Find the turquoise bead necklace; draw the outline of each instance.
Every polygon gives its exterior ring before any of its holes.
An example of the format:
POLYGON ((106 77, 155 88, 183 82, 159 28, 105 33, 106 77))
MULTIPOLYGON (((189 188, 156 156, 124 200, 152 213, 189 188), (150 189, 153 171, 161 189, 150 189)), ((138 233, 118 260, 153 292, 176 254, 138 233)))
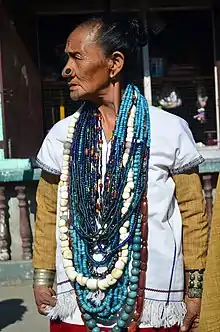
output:
POLYGON ((97 324, 101 320, 109 321, 116 317, 116 325, 112 328, 113 332, 121 331, 127 325, 135 306, 137 293, 140 267, 141 233, 141 215, 140 211, 141 197, 147 186, 148 164, 150 141, 150 121, 147 101, 140 93, 138 88, 129 84, 125 90, 118 113, 112 140, 111 150, 104 177, 102 173, 102 133, 101 116, 98 110, 92 104, 86 103, 80 115, 73 138, 69 171, 69 195, 70 199, 69 208, 71 218, 69 227, 73 254, 73 265, 78 274, 89 280, 96 276, 103 281, 106 277, 106 273, 99 270, 103 266, 108 269, 108 274, 114 275, 115 261, 125 262, 123 273, 116 283, 106 289, 92 290, 75 280, 74 286, 79 304, 86 326, 94 332, 101 331, 97 324), (127 222, 127 233, 122 237, 127 222), (102 255, 102 259, 98 260, 95 255, 102 255), (120 256, 127 251, 127 256, 120 256), (132 193, 129 197, 128 192, 132 193))

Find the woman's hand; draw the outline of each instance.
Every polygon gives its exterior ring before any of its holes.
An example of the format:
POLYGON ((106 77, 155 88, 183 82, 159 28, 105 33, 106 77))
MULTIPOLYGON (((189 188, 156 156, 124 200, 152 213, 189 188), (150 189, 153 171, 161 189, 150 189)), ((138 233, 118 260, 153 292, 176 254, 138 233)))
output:
POLYGON ((187 309, 186 315, 184 319, 183 324, 180 329, 180 332, 198 332, 199 321, 201 305, 201 298, 189 298, 187 295, 185 298, 186 309, 187 309))
POLYGON ((54 307, 56 304, 56 294, 54 290, 53 289, 46 286, 39 285, 35 285, 37 286, 34 286, 34 293, 35 301, 37 306, 38 312, 42 315, 46 315, 46 314, 45 310, 46 306, 50 306, 54 307))

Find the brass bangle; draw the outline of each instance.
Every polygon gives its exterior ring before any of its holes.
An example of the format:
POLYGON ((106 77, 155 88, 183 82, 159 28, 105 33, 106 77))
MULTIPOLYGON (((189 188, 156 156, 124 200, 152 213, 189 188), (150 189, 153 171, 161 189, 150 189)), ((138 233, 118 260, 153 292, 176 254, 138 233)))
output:
POLYGON ((203 285, 203 279, 204 269, 200 270, 192 270, 188 271, 189 275, 188 286, 187 294, 189 298, 200 298, 202 297, 203 285))
POLYGON ((33 284, 33 286, 41 285, 42 286, 52 287, 54 282, 55 275, 55 271, 54 270, 40 269, 34 269, 33 284))

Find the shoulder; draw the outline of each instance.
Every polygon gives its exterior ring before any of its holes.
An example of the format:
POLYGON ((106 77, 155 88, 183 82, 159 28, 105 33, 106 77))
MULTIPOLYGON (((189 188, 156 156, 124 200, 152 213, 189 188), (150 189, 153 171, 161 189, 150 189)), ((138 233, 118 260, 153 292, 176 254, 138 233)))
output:
POLYGON ((59 141, 63 143, 64 143, 65 139, 67 135, 68 127, 73 117, 72 115, 70 116, 69 116, 64 119, 59 121, 51 128, 46 137, 47 138, 51 141, 59 141))
POLYGON ((163 131, 166 131, 168 135, 172 133, 172 132, 176 133, 181 129, 188 128, 188 123, 183 119, 162 109, 153 106, 149 106, 149 110, 150 116, 151 125, 153 128, 156 127, 163 131), (172 128, 172 131, 168 130, 172 128))

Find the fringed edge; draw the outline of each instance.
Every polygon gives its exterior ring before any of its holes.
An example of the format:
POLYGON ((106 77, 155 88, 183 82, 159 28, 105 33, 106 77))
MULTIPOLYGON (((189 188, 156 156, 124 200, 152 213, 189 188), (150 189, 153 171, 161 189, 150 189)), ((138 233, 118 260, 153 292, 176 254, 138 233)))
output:
POLYGON ((74 291, 70 291, 72 292, 63 293, 57 296, 57 302, 55 307, 47 307, 46 309, 47 317, 52 320, 60 319, 60 320, 64 321, 67 317, 72 316, 75 311, 77 307, 77 302, 76 300, 74 291))
POLYGON ((167 304, 164 302, 149 300, 146 299, 145 302, 142 316, 141 320, 141 324, 154 327, 154 328, 158 328, 162 327, 166 328, 175 326, 176 325, 181 326, 186 313, 186 307, 184 303, 185 302, 171 302, 167 304))

